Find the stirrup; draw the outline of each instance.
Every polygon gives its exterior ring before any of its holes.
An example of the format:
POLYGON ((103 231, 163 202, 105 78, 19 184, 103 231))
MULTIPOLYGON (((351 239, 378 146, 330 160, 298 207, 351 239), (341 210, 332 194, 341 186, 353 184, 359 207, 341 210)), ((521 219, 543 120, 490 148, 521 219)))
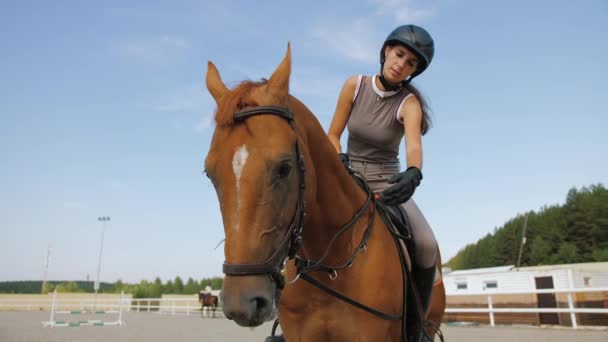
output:
POLYGON ((426 328, 430 328, 435 331, 435 335, 438 336, 441 342, 444 342, 444 338, 443 334, 438 325, 433 322, 429 320, 426 320, 423 325, 425 329, 423 332, 422 342, 433 342, 433 340, 426 332, 426 328))

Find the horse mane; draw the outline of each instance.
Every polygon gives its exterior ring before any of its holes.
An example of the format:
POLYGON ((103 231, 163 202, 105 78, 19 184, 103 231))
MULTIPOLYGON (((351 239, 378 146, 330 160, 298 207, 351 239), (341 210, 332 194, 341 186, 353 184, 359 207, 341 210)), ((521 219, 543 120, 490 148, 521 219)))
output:
POLYGON ((266 84, 268 82, 265 78, 260 81, 243 81, 233 90, 228 93, 220 102, 215 116, 215 121, 217 126, 231 126, 234 122, 234 114, 238 111, 247 106, 256 106, 258 103, 244 103, 243 100, 253 89, 266 84))

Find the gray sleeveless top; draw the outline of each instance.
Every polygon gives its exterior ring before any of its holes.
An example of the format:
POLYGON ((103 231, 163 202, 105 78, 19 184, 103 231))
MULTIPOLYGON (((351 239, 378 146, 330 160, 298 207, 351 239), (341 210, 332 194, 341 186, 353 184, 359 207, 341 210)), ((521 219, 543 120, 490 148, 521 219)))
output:
POLYGON ((404 135, 404 126, 398 116, 399 112, 407 97, 413 95, 405 88, 395 92, 384 92, 377 88, 374 82, 377 75, 371 77, 365 76, 359 76, 358 84, 355 92, 351 112, 347 124, 348 131, 347 150, 350 159, 360 161, 385 163, 390 162, 398 162, 399 145, 404 135))

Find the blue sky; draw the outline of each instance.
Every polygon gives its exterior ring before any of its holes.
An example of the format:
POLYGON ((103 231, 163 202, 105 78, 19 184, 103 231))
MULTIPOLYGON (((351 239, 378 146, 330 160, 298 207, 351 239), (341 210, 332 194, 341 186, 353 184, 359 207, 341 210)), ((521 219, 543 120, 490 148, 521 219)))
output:
POLYGON ((431 103, 434 126, 424 138, 424 181, 414 196, 434 229, 445 260, 519 213, 563 202, 569 188, 608 182, 608 118, 606 97, 608 12, 607 1, 473 1, 466 0, 422 1, 371 0, 367 1, 298 1, 288 5, 283 1, 53 1, 5 3, 0 12, 0 231, 0 280, 42 279, 47 245, 52 245, 49 279, 95 279, 101 230, 98 216, 111 216, 105 237, 101 275, 102 281, 125 281, 220 276, 224 248, 213 249, 224 235, 216 197, 202 171, 213 128, 211 117, 216 105, 203 86, 207 60, 215 62, 228 85, 269 76, 283 56, 289 40, 292 48, 291 92, 309 106, 327 130, 342 83, 349 75, 377 73, 379 48, 389 31, 401 24, 414 23, 425 27, 435 37, 436 53, 431 67, 416 81, 431 103))

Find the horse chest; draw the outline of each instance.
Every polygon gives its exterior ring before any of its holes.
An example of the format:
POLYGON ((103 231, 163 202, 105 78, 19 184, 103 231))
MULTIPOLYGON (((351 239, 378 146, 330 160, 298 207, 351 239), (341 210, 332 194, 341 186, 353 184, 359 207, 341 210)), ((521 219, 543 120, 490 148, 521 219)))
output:
POLYGON ((379 341, 399 341, 401 328, 399 323, 375 319, 366 313, 356 313, 346 309, 330 305, 323 310, 316 311, 307 316, 303 315, 294 316, 294 319, 282 320, 281 323, 283 330, 288 341, 310 341, 315 342, 348 341, 374 342, 379 341))
MULTIPOLYGON (((399 341, 401 328, 399 322, 383 320, 343 302, 337 300, 313 289, 307 285, 303 287, 308 292, 300 292, 297 296, 285 294, 281 301, 281 306, 279 314, 279 320, 288 341, 312 341, 316 342, 335 341, 399 341)), ((379 304, 372 299, 364 298, 371 301, 369 305, 379 304)))

